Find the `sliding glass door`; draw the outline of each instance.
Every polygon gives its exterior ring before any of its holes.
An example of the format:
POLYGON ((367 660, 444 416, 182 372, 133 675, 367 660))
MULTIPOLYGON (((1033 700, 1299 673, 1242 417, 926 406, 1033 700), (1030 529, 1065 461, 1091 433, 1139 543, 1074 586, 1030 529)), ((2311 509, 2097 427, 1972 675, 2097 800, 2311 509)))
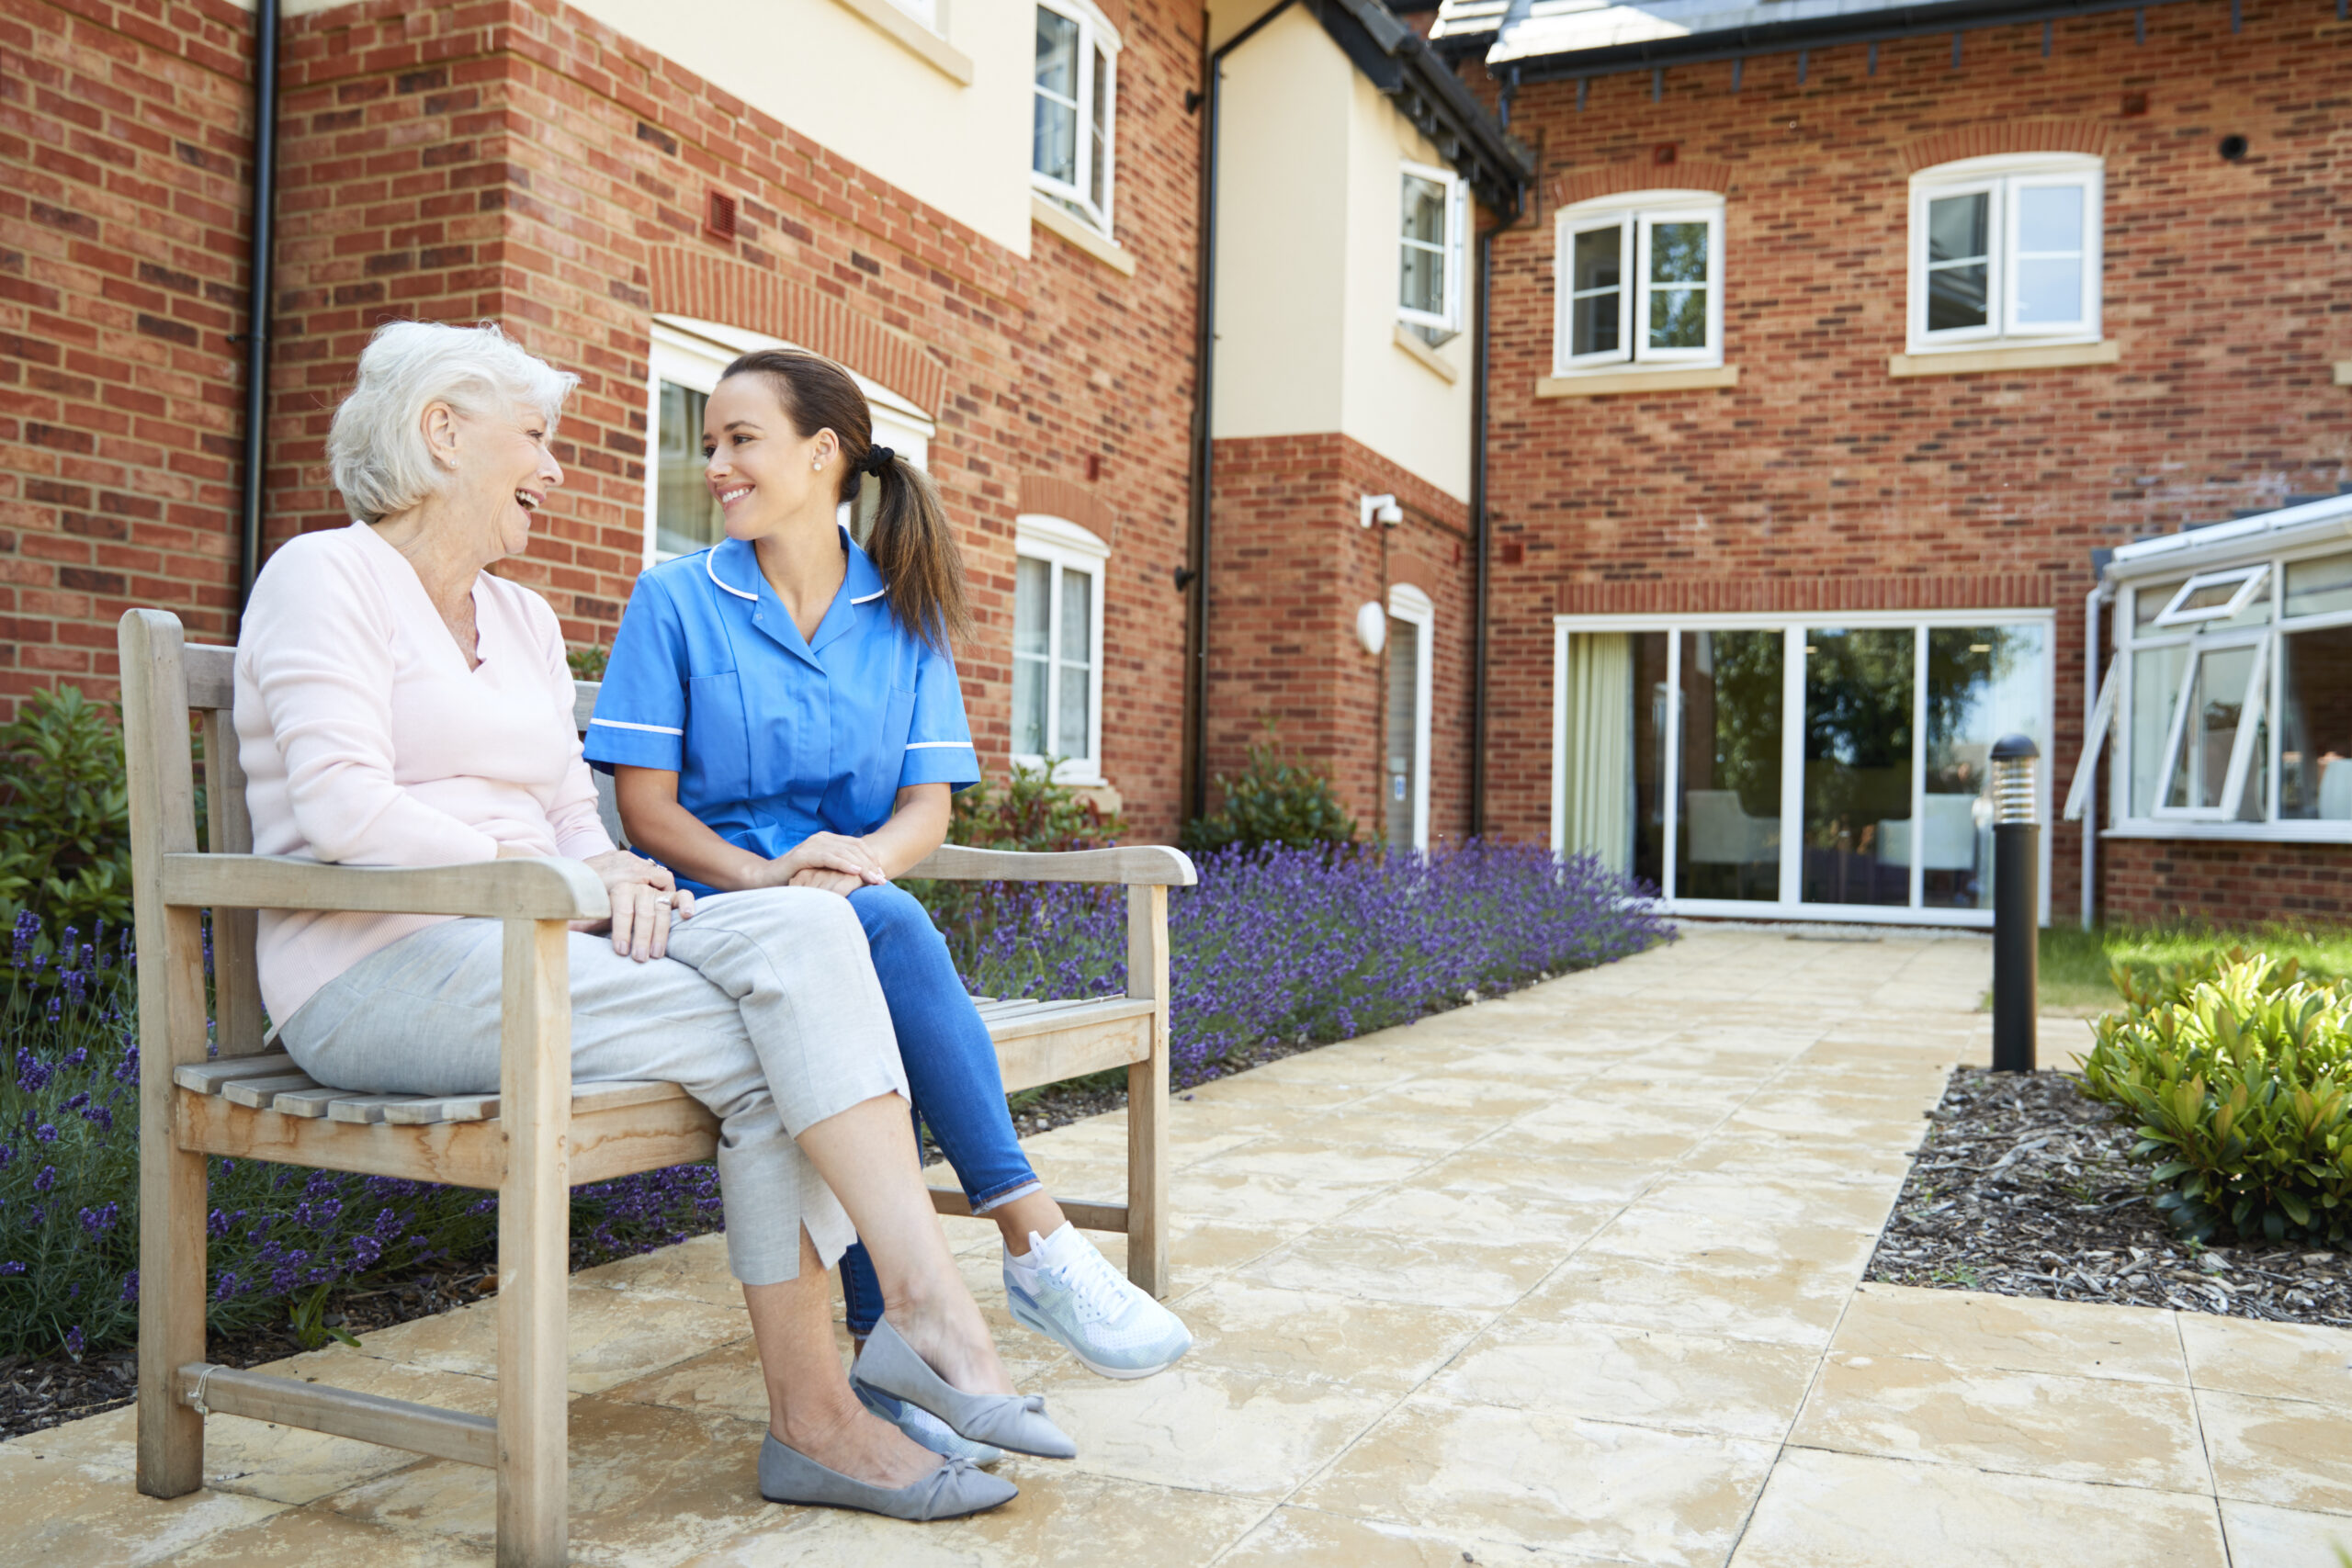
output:
POLYGON ((2042 614, 2010 617, 1857 615, 1840 621, 1748 623, 1713 616, 1700 624, 1561 616, 1555 626, 1555 846, 1631 874, 1687 912, 1982 923, 1991 901, 1989 750, 2002 734, 2030 734, 2049 756, 2052 620, 2042 614))

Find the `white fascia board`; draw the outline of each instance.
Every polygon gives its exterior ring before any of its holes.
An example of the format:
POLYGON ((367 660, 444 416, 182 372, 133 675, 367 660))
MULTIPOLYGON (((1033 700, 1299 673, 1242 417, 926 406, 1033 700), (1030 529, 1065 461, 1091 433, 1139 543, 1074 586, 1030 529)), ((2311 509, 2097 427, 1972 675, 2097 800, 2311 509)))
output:
POLYGON ((2281 551, 2352 537, 2352 495, 2344 495, 2118 547, 2104 575, 2108 581, 2119 583, 2191 571, 2206 567, 2246 562, 2281 551))

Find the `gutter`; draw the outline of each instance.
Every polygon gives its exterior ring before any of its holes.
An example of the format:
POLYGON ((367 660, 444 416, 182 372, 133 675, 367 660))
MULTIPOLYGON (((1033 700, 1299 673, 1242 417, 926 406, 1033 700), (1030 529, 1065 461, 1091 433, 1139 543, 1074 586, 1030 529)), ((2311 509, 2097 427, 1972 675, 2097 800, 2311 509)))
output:
POLYGON ((255 25, 254 107, 247 330, 243 336, 247 359, 239 549, 239 610, 249 601, 261 566, 268 380, 277 146, 279 0, 257 0, 255 25))
POLYGON ((1204 211, 1200 226, 1199 292, 1193 437, 1190 565, 1177 573, 1177 586, 1190 594, 1187 617, 1186 758, 1182 783, 1180 814, 1187 819, 1205 813, 1207 807, 1207 682, 1209 635, 1214 373, 1216 341, 1217 213, 1222 69, 1225 58, 1278 17, 1295 0, 1277 0, 1273 6, 1207 54, 1203 191, 1204 211))

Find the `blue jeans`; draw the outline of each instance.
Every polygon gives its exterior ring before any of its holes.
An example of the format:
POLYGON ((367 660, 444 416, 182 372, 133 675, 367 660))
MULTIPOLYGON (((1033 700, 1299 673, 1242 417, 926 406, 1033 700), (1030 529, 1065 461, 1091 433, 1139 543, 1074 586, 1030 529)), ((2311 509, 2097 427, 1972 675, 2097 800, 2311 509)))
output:
MULTIPOLYGON (((993 1043, 947 953, 945 942, 919 901, 894 885, 860 887, 847 897, 863 925, 898 1042, 916 1115, 931 1130, 977 1213, 1041 1187, 1012 1128, 993 1043)), ((884 1303, 879 1283, 864 1246, 850 1246, 841 1262, 849 1327, 862 1337, 881 1318, 884 1303)))

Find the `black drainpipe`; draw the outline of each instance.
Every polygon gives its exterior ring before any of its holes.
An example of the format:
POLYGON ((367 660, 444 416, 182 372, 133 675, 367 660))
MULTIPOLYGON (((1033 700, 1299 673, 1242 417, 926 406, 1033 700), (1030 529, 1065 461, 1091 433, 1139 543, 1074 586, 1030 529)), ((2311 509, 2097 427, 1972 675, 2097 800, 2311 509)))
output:
POLYGON ((1193 433, 1190 566, 1177 576, 1179 588, 1189 588, 1186 711, 1189 744, 1182 783, 1183 814, 1189 818, 1207 811, 1207 675, 1209 649, 1210 520, 1213 477, 1212 412, 1216 337, 1216 250, 1222 65, 1225 57, 1276 18, 1295 0, 1277 0, 1277 4, 1208 54, 1202 237, 1201 243, 1195 410, 1193 433))
POLYGON ((278 0, 257 0, 253 163, 253 210, 250 250, 244 445, 239 558, 239 610, 250 598, 261 565, 270 308, 274 241, 274 198, 277 97, 278 0))
MULTIPOLYGON (((1478 236, 1476 280, 1477 336, 1474 355, 1473 421, 1473 460, 1470 503, 1475 561, 1472 705, 1471 835, 1483 838, 1487 830, 1487 732, 1489 706, 1489 614, 1491 530, 1488 514, 1487 462, 1491 339, 1490 314, 1493 243, 1498 234, 1526 216, 1523 192, 1514 210, 1499 224, 1478 236)), ((1498 121, 1507 130, 1519 77, 1516 68, 1498 96, 1498 121)))

